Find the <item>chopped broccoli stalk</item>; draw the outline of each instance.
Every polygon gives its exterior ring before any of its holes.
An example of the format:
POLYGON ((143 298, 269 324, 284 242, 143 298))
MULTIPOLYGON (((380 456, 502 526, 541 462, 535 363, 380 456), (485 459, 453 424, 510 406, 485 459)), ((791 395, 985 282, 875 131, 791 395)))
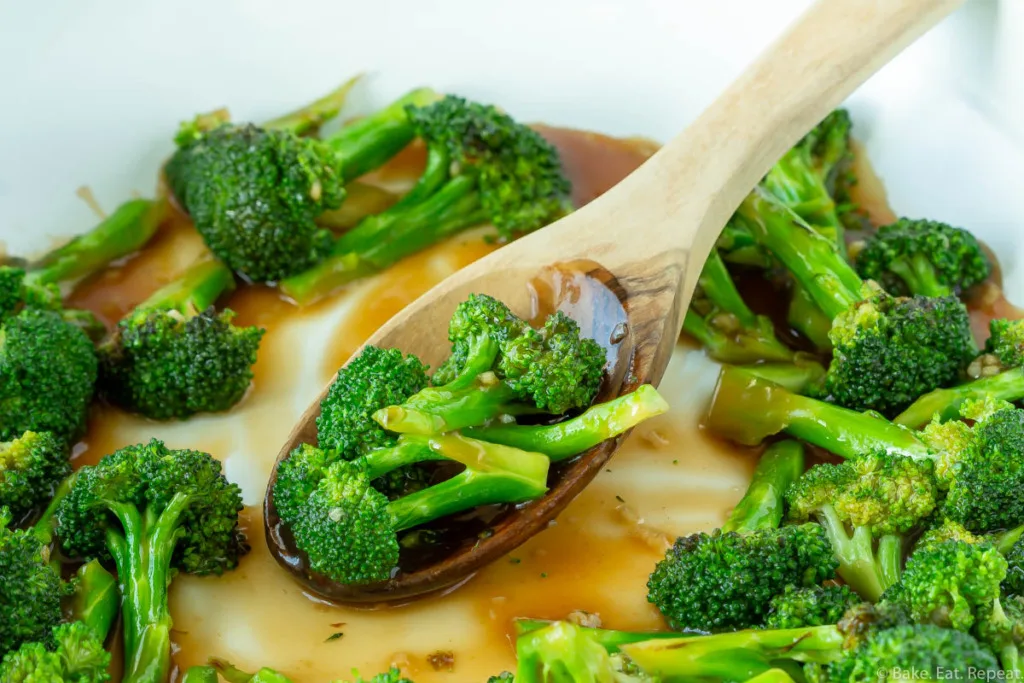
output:
POLYGON ((99 638, 81 621, 57 625, 45 642, 24 643, 18 650, 7 654, 0 665, 0 679, 7 683, 38 683, 46 681, 66 683, 104 683, 110 679, 107 669, 111 658, 103 646, 103 640, 99 638))
POLYGON ((180 683, 219 683, 217 671, 213 666, 203 666, 197 665, 186 670, 180 679, 180 683))
POLYGON ((785 591, 772 599, 765 623, 767 629, 783 629, 802 628, 836 624, 850 608, 862 602, 861 598, 847 586, 834 585, 815 586, 803 588, 787 587, 785 591))
POLYGON ((778 385, 793 393, 800 394, 815 395, 819 392, 826 373, 825 369, 810 356, 797 355, 792 363, 762 363, 750 365, 737 366, 737 369, 750 375, 778 385))
POLYGON ((0 329, 0 440, 11 441, 27 431, 49 432, 66 442, 71 442, 83 432, 97 377, 97 362, 92 342, 82 330, 66 322, 57 311, 26 309, 2 322, 0 329))
POLYGON ((990 323, 990 336, 986 343, 985 353, 978 357, 968 369, 968 374, 978 379, 947 389, 937 389, 920 397, 893 420, 897 423, 919 428, 937 415, 940 420, 956 417, 961 406, 966 400, 978 400, 986 398, 1008 401, 1018 401, 1024 397, 1024 320, 993 319, 990 323))
POLYGON ((934 451, 909 429, 894 424, 877 415, 855 411, 791 392, 782 387, 754 376, 743 368, 723 368, 706 424, 711 431, 742 444, 755 445, 772 435, 782 433, 801 439, 845 458, 854 458, 866 453, 879 451, 919 458, 931 457, 934 451))
POLYGON ((787 361, 792 359, 794 352, 777 339, 771 320, 764 316, 755 315, 744 302, 717 249, 712 251, 705 263, 698 281, 698 288, 685 317, 683 329, 700 342, 712 357, 723 362, 736 363, 751 363, 761 361, 787 361))
POLYGON ((491 222, 503 239, 534 231, 571 211, 569 199, 570 185, 564 174, 557 150, 537 133, 493 107, 449 96, 427 105, 409 105, 404 111, 417 135, 427 143, 428 156, 425 171, 409 193, 384 212, 367 218, 335 242, 328 257, 322 262, 279 283, 282 291, 300 305, 307 305, 355 279, 380 270, 413 253, 475 225, 491 222))
POLYGON ((230 309, 217 313, 212 304, 225 292, 234 287, 234 279, 230 270, 218 261, 210 259, 196 263, 176 280, 159 290, 118 323, 115 334, 99 348, 101 391, 112 403, 157 420, 184 419, 201 412, 220 412, 228 410, 241 400, 251 384, 257 352, 264 330, 254 327, 239 328, 230 323, 235 314, 230 309))
POLYGON ((822 524, 835 552, 839 566, 838 573, 863 599, 874 602, 899 579, 903 541, 937 506, 938 492, 932 461, 882 454, 867 454, 840 464, 823 464, 815 466, 797 480, 786 493, 790 521, 801 523, 815 517, 822 524))
POLYGON ((89 232, 79 235, 66 244, 50 252, 30 266, 26 277, 29 282, 36 285, 54 284, 75 281, 98 271, 112 262, 129 255, 144 247, 157 232, 167 213, 168 206, 165 200, 136 199, 125 202, 89 232))
POLYGON ((567 622, 555 622, 544 624, 534 624, 538 627, 520 631, 516 643, 518 666, 514 681, 518 683, 587 683, 601 681, 620 683, 655 683, 655 679, 649 678, 638 671, 618 651, 617 646, 630 642, 635 638, 651 638, 651 634, 632 634, 584 628, 567 622), (601 642, 604 634, 611 637, 601 642), (620 641, 613 645, 612 640, 620 641))
POLYGON ((239 669, 227 661, 217 658, 211 658, 210 667, 229 683, 292 683, 291 679, 272 669, 264 667, 254 674, 247 673, 239 669))
POLYGON ((39 433, 28 431, 12 441, 0 443, 0 507, 7 507, 16 519, 20 519, 50 500, 59 484, 71 471, 66 445, 50 433, 39 433))
POLYGON ((539 331, 516 316, 502 303, 487 295, 472 295, 458 306, 450 324, 449 337, 453 344, 451 357, 435 373, 434 381, 447 383, 422 389, 398 405, 391 405, 376 412, 373 417, 384 429, 401 433, 435 434, 485 424, 502 416, 542 412, 559 414, 589 406, 597 393, 606 361, 605 351, 593 340, 581 337, 578 325, 561 311, 549 316, 539 331))
POLYGON ((304 477, 291 477, 275 484, 275 506, 279 499, 287 504, 277 508, 283 520, 290 525, 297 547, 306 553, 312 570, 344 583, 359 584, 388 580, 397 567, 399 554, 398 532, 450 515, 483 505, 517 503, 538 498, 547 491, 548 458, 542 455, 450 434, 416 438, 441 457, 466 465, 465 469, 450 479, 392 501, 372 487, 373 477, 420 456, 410 450, 405 458, 388 455, 378 458, 375 452, 352 462, 340 460, 320 470, 309 469, 304 477), (315 487, 303 503, 302 493, 315 480, 315 487))
POLYGON ((954 382, 976 353, 966 310, 956 297, 896 299, 863 282, 830 241, 817 234, 795 214, 764 191, 756 189, 744 201, 738 212, 760 241, 777 257, 832 321, 830 336, 835 352, 825 381, 825 391, 841 404, 851 408, 896 413, 924 393, 954 382))
POLYGON ((7 508, 0 507, 0 658, 24 644, 37 641, 48 642, 51 629, 62 621, 61 601, 67 590, 58 573, 49 563, 50 550, 30 531, 8 529, 11 519, 7 508))
POLYGON ((325 139, 326 144, 331 147, 341 160, 342 179, 347 183, 382 165, 406 147, 414 138, 418 132, 409 112, 410 108, 428 107, 440 98, 437 93, 427 88, 420 88, 406 94, 382 109, 346 124, 337 132, 325 139))
POLYGON ((785 441, 772 445, 763 455, 747 492, 721 530, 679 538, 656 567, 648 582, 648 600, 657 606, 675 630, 721 631, 762 625, 772 598, 789 586, 804 587, 816 585, 833 577, 837 564, 828 540, 820 526, 813 524, 777 527, 782 516, 784 491, 803 469, 803 449, 797 442, 785 441))
POLYGON ((465 435, 484 441, 500 444, 547 455, 554 463, 570 458, 598 445, 602 442, 626 432, 647 419, 665 413, 668 409, 668 405, 652 385, 642 385, 634 391, 605 403, 594 405, 577 417, 550 425, 495 425, 465 429, 465 435))
POLYGON ((856 256, 856 268, 862 277, 877 281, 890 293, 942 297, 959 294, 968 288, 987 280, 991 271, 991 264, 975 237, 966 230, 935 221, 902 218, 895 223, 881 227, 870 235, 856 256))
POLYGON ((218 574, 234 568, 248 548, 238 524, 238 514, 242 508, 240 489, 222 476, 220 463, 207 453, 188 450, 171 450, 155 439, 149 443, 126 447, 100 460, 96 465, 81 468, 67 496, 60 502, 57 512, 57 533, 67 556, 94 559, 113 558, 123 595, 125 682, 164 681, 170 673, 172 619, 168 607, 168 588, 176 571, 199 575, 218 574))
POLYGON ((262 125, 267 129, 286 130, 298 135, 306 135, 316 133, 322 125, 337 117, 353 87, 359 82, 360 76, 358 75, 350 79, 334 90, 312 102, 296 110, 266 122, 262 125))
POLYGON ((81 622, 90 629, 98 640, 105 641, 120 612, 121 598, 116 578, 102 566, 100 562, 94 559, 81 566, 76 573, 73 584, 74 588, 70 608, 71 618, 81 622))
POLYGON ((829 336, 832 326, 832 321, 817 305, 806 289, 795 285, 792 290, 792 296, 787 313, 787 322, 794 329, 798 331, 817 349, 827 351, 832 349, 832 343, 829 336))

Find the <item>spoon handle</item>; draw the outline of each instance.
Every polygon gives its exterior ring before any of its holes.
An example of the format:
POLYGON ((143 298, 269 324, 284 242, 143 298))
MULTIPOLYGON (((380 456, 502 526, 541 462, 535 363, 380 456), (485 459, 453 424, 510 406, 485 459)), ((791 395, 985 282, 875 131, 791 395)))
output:
POLYGON ((820 0, 807 11, 730 86, 691 125, 618 186, 555 228, 586 229, 592 237, 601 227, 614 245, 610 259, 596 258, 607 266, 644 262, 675 251, 674 262, 686 268, 680 293, 688 302, 703 264, 724 224, 748 192, 792 145, 891 58, 958 6, 964 0, 820 0))

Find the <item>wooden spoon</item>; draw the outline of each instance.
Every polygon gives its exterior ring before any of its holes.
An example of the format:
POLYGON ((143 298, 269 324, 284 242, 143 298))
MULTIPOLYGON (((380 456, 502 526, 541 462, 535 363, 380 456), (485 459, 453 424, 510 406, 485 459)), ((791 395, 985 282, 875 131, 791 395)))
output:
MULTIPOLYGON (((874 72, 963 1, 959 0, 819 0, 691 125, 615 188, 580 210, 483 258, 446 279, 385 324, 367 343, 414 353, 435 367, 448 352, 447 325, 454 308, 471 293, 489 293, 526 317, 536 305, 536 288, 526 286, 543 273, 556 301, 608 348, 611 370, 599 400, 606 400, 646 383, 658 385, 680 332, 681 322, 704 262, 725 222, 777 159, 874 72)), ((473 536, 446 547, 447 553, 377 584, 346 586, 307 571, 275 511, 272 492, 276 466, 265 500, 265 527, 270 548, 279 562, 313 593, 334 602, 386 604, 451 589, 542 530, 600 471, 621 441, 621 436, 592 449, 556 471, 547 496, 489 521, 489 535, 473 536)), ((316 420, 322 395, 307 410, 279 454, 278 463, 302 442, 316 444, 316 420)))

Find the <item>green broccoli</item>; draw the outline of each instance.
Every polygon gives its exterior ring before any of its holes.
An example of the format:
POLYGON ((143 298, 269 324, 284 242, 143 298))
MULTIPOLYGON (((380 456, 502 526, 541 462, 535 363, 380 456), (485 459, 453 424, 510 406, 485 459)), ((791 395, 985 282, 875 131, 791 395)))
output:
POLYGON ((490 426, 468 428, 464 430, 465 436, 547 455, 555 463, 582 453, 606 440, 624 433, 646 420, 666 412, 669 406, 657 391, 650 385, 644 384, 633 391, 610 401, 592 406, 579 416, 550 425, 518 425, 498 424, 490 426))
POLYGON ((886 598, 904 604, 914 620, 970 633, 993 650, 999 656, 1003 669, 1019 674, 1021 633, 1024 628, 1019 605, 1004 604, 1000 589, 1007 572, 1007 561, 993 544, 985 541, 974 543, 956 540, 949 540, 920 548, 911 555, 899 583, 886 598))
POLYGON ((921 427, 937 416, 943 420, 956 417, 963 401, 988 398, 1009 401, 1024 400, 1024 320, 993 319, 990 323, 990 334, 985 350, 968 368, 968 375, 976 379, 953 387, 936 389, 920 397, 894 419, 896 423, 914 427, 921 427))
POLYGON ((61 599, 69 592, 58 573, 49 563, 49 548, 30 531, 8 529, 11 520, 10 511, 0 506, 0 657, 26 643, 37 642, 49 642, 51 629, 62 621, 61 599))
POLYGON ((786 494, 790 521, 802 523, 814 517, 820 521, 831 543, 839 564, 838 574, 865 600, 877 601, 884 591, 899 579, 903 541, 935 510, 938 496, 932 461, 883 454, 866 454, 839 464, 821 464, 812 468, 791 485, 786 494))
POLYGON ((871 680, 895 681, 913 670, 933 678, 956 671, 965 679, 970 675, 991 676, 997 673, 998 665, 988 648, 970 635, 929 624, 917 625, 906 624, 889 627, 874 627, 852 638, 839 627, 832 625, 797 629, 741 631, 723 634, 625 642, 619 649, 636 667, 654 680, 671 681, 681 680, 744 681, 767 675, 785 665, 802 663, 809 680, 833 683, 854 683, 871 680))
POLYGON ((111 657, 103 646, 103 640, 95 635, 86 625, 80 622, 56 625, 47 641, 52 641, 54 648, 43 642, 24 643, 18 650, 8 653, 0 664, 0 679, 6 683, 103 683, 110 680, 108 669, 111 657))
POLYGON ((178 149, 163 169, 175 197, 187 211, 209 247, 226 264, 252 281, 276 281, 307 269, 329 255, 333 240, 332 234, 314 222, 325 210, 339 208, 345 197, 344 183, 384 163, 412 140, 415 131, 405 109, 407 105, 428 103, 437 97, 429 90, 415 90, 381 111, 348 126, 326 140, 299 137, 287 127, 275 128, 223 123, 207 128, 188 123, 176 139, 178 149))
POLYGON ((502 239, 536 230, 570 212, 570 184, 563 171, 557 150, 537 133, 491 106, 466 101, 450 95, 429 105, 409 105, 406 112, 416 134, 426 142, 428 153, 426 168, 416 185, 391 208, 365 219, 335 242, 324 262, 280 282, 281 291, 300 305, 311 303, 355 279, 380 270, 417 251, 471 227, 491 222, 502 239))
POLYGON ((838 565, 825 532, 816 524, 778 527, 783 516, 784 492, 803 470, 804 456, 802 446, 794 441, 781 441, 769 447, 762 456, 747 492, 723 526, 711 534, 701 533, 678 539, 651 575, 648 584, 648 600, 657 606, 672 627, 677 630, 721 631, 761 625, 769 612, 772 599, 789 587, 810 587, 832 578, 838 565))
POLYGON ((833 323, 829 334, 834 353, 823 390, 841 405, 860 410, 872 409, 888 414, 898 413, 920 395, 954 382, 976 354, 966 309, 956 297, 897 299, 862 281, 829 240, 822 237, 784 205, 763 190, 757 189, 743 201, 738 213, 759 240, 784 265, 833 323))
POLYGON ((772 321, 768 317, 755 315, 744 302, 717 249, 711 252, 698 279, 698 286, 684 320, 683 330, 703 345, 712 358, 727 363, 752 363, 762 361, 789 361, 794 357, 794 351, 786 346, 776 337, 772 321))
POLYGON ((29 431, 11 441, 0 444, 0 507, 6 506, 15 518, 20 519, 53 498, 57 485, 72 472, 66 447, 58 438, 47 432, 39 433, 29 431))
POLYGON ((232 274, 220 261, 200 260, 177 279, 152 295, 119 322, 115 332, 99 349, 101 391, 108 400, 127 409, 157 420, 185 419, 197 413, 226 411, 240 401, 249 387, 253 377, 252 369, 264 330, 254 327, 239 328, 231 324, 234 313, 228 309, 219 313, 213 308, 214 301, 235 285, 232 274))
POLYGON ((96 272, 113 262, 130 255, 144 247, 154 236, 167 215, 168 203, 164 200, 134 199, 124 203, 91 230, 78 236, 29 265, 26 276, 26 283, 37 286, 50 285, 73 282, 96 272))
POLYGON ((324 467, 331 459, 306 445, 280 464, 270 499, 282 520, 289 526, 297 547, 307 555, 312 570, 348 585, 388 580, 399 565, 399 532, 453 514, 483 505, 520 503, 540 497, 547 491, 548 457, 450 434, 427 437, 407 435, 394 447, 380 449, 354 461, 338 460, 324 467), (466 465, 464 470, 448 480, 391 501, 373 486, 373 481, 401 467, 428 459, 446 459, 466 465), (288 461, 298 456, 300 462, 292 467, 288 461))
POLYGON ((737 370, 778 385, 793 393, 813 396, 819 394, 826 375, 826 370, 810 355, 801 353, 796 355, 791 363, 758 363, 750 365, 736 366, 737 370))
POLYGON ((892 423, 879 416, 857 412, 793 393, 736 368, 724 368, 705 424, 711 431, 751 446, 780 431, 825 449, 846 459, 856 459, 867 453, 883 453, 933 461, 938 487, 947 493, 939 509, 942 515, 977 533, 988 533, 1024 525, 1024 502, 1018 493, 1024 482, 1024 413, 1003 402, 966 400, 961 406, 961 416, 974 423, 935 421, 919 432, 892 423))
POLYGON ((958 295, 970 287, 986 280, 991 273, 991 265, 976 238, 966 230, 935 221, 902 218, 895 223, 880 227, 868 237, 856 257, 856 268, 861 277, 879 282, 889 292, 895 295, 920 295, 928 297, 943 297, 958 295))
POLYGON ((26 308, 3 322, 0 328, 0 440, 11 441, 28 431, 49 432, 66 443, 74 440, 83 432, 97 377, 97 361, 92 342, 82 330, 66 322, 58 312, 26 308))
MULTIPOLYGON (((290 678, 272 669, 264 667, 254 674, 244 672, 228 662, 218 658, 212 658, 208 666, 194 666, 187 671, 181 683, 218 683, 218 674, 229 683, 292 683, 290 678)), ((409 679, 403 676, 397 667, 393 667, 387 671, 365 680, 356 673, 356 679, 351 683, 414 683, 409 679)), ((340 680, 333 683, 346 683, 340 680)))
MULTIPOLYGON (((583 628, 567 622, 552 622, 520 633, 516 641, 518 664, 514 683, 656 683, 656 679, 647 676, 638 670, 617 650, 617 646, 629 641, 632 634, 623 634, 623 641, 613 644, 599 642, 595 635, 595 630, 583 628)), ((616 636, 617 632, 600 632, 616 636)))
POLYGON ((170 631, 172 623, 167 601, 167 589, 176 571, 199 575, 218 574, 234 568, 248 548, 237 521, 242 505, 240 489, 225 479, 219 462, 207 453, 189 450, 172 450, 156 439, 147 444, 131 445, 101 459, 97 464, 79 469, 70 490, 57 506, 57 533, 66 556, 88 559, 113 558, 123 593, 125 682, 166 680, 170 670, 170 631))
POLYGON ((581 337, 578 325, 561 311, 549 316, 542 329, 537 330, 511 313, 504 304, 487 295, 471 295, 467 301, 459 305, 451 321, 449 335, 453 345, 451 358, 436 372, 434 381, 445 383, 421 390, 401 403, 380 410, 373 416, 386 430, 403 433, 434 434, 482 425, 503 415, 543 412, 559 414, 589 406, 597 393, 606 361, 605 351, 593 340, 581 337))
POLYGON ((846 585, 833 585, 798 588, 790 586, 771 600, 764 626, 769 629, 791 629, 836 624, 850 608, 862 602, 861 598, 846 585))

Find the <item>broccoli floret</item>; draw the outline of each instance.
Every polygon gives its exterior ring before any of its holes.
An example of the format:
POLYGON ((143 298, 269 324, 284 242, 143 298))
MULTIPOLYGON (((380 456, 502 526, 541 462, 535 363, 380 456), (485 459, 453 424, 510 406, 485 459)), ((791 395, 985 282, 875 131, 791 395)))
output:
POLYGON ((755 315, 742 299, 717 249, 711 252, 698 279, 698 286, 684 320, 684 331, 701 343, 711 357, 723 362, 734 363, 752 363, 762 361, 790 361, 795 353, 777 339, 773 324, 769 317, 755 315))
POLYGON ((8 653, 0 664, 0 679, 7 683, 103 683, 110 679, 108 668, 111 655, 103 648, 103 640, 99 638, 81 621, 58 625, 53 629, 52 638, 48 638, 55 646, 51 649, 41 641, 23 644, 18 650, 8 653))
POLYGON ((274 482, 273 499, 276 508, 278 497, 286 505, 276 509, 284 522, 289 525, 297 547, 307 555, 312 570, 345 584, 363 584, 391 579, 398 566, 399 552, 398 532, 481 505, 515 503, 536 499, 547 491, 548 458, 542 455, 469 439, 455 434, 427 437, 405 436, 396 446, 375 451, 354 461, 339 460, 320 472, 324 459, 313 455, 309 447, 298 452, 305 462, 305 471, 274 482), (445 481, 391 501, 373 486, 373 481, 403 467, 428 459, 448 459, 467 466, 462 472, 445 481), (302 503, 302 497, 317 477, 316 487, 302 503))
POLYGON ((944 420, 956 417, 963 403, 967 401, 989 400, 1018 401, 1024 397, 1024 320, 993 319, 990 323, 990 336, 986 344, 985 352, 977 357, 966 370, 972 380, 954 387, 937 389, 920 397, 893 420, 897 423, 919 428, 934 418, 944 420))
POLYGON ((486 683, 510 683, 515 680, 514 674, 511 672, 505 671, 495 676, 491 676, 486 683))
POLYGON ((195 575, 218 574, 234 568, 248 548, 237 521, 242 505, 240 489, 225 479, 219 462, 207 453, 189 450, 172 450, 154 439, 147 444, 131 445, 101 459, 96 465, 80 468, 68 494, 61 500, 57 510, 57 532, 66 556, 88 559, 113 558, 122 587, 126 677, 130 680, 144 672, 154 680, 164 680, 170 672, 170 631, 172 624, 167 601, 167 588, 177 570, 195 575))
POLYGON ((579 416, 550 425, 512 425, 502 424, 464 429, 465 435, 481 440, 545 454, 554 462, 573 457, 603 442, 626 432, 647 419, 665 413, 670 407, 653 386, 644 384, 634 391, 607 402, 592 406, 579 416))
POLYGON ((27 431, 49 432, 69 443, 83 432, 97 377, 97 360, 92 343, 82 330, 65 322, 58 312, 26 309, 5 321, 0 329, 0 440, 11 441, 27 431))
POLYGON ((832 545, 839 564, 838 574, 866 600, 875 601, 899 578, 903 539, 935 510, 938 493, 931 461, 881 454, 867 454, 840 464, 822 464, 814 467, 798 479, 786 492, 790 521, 802 522, 815 517, 820 521, 832 545))
POLYGON ((901 295, 920 295, 928 297, 943 297, 958 295, 970 287, 986 280, 991 272, 991 265, 976 238, 966 230, 936 221, 901 218, 895 223, 880 227, 870 235, 856 256, 856 268, 861 277, 879 282, 889 293, 901 295))
POLYGON ((772 599, 764 625, 770 629, 789 629, 836 624, 851 607, 861 603, 861 598, 847 586, 829 585, 827 586, 814 586, 803 588, 787 587, 785 591, 772 599))
POLYGON ((71 473, 71 469, 65 445, 56 437, 49 433, 38 433, 30 431, 11 441, 0 444, 0 507, 6 506, 14 517, 20 519, 52 498, 59 482, 71 473))
POLYGON ((761 625, 769 611, 772 599, 790 586, 801 588, 813 586, 833 577, 837 566, 829 541, 821 527, 816 524, 779 527, 783 512, 783 493, 803 470, 803 449, 797 442, 785 441, 773 445, 762 456, 747 492, 721 529, 679 538, 656 567, 648 582, 648 601, 656 605, 675 630, 720 631, 761 625))
POLYGON ((825 668, 823 680, 832 683, 853 683, 857 681, 899 681, 905 672, 917 672, 930 679, 953 677, 965 679, 976 676, 984 678, 1002 673, 996 660, 985 646, 968 634, 927 624, 923 625, 907 625, 878 631, 841 659, 825 668))
POLYGON ((973 543, 951 540, 917 549, 909 558, 901 582, 893 589, 891 599, 904 603, 915 620, 970 633, 997 653, 1005 670, 1018 672, 1020 664, 1019 646, 1024 629, 1019 605, 1008 603, 1005 610, 1000 587, 1007 574, 1007 562, 994 545, 987 542, 973 543))
POLYGON ((962 451, 955 466, 952 483, 941 510, 947 518, 960 523, 973 532, 988 532, 1011 528, 1024 523, 1024 501, 1019 493, 1024 485, 1024 411, 1009 408, 998 411, 974 425, 971 444, 962 451))
POLYGON ((341 369, 321 403, 321 414, 317 419, 318 441, 320 448, 336 452, 344 459, 351 460, 377 449, 395 446, 397 437, 380 427, 372 418, 375 412, 388 406, 400 404, 429 384, 426 368, 414 355, 405 356, 398 349, 382 349, 368 345, 341 369))
POLYGON ((1024 538, 1018 538, 1005 553, 1005 558, 1008 565, 1006 577, 1002 584, 1002 589, 1005 594, 1017 596, 1024 596, 1024 538))
POLYGON ((234 286, 233 276, 225 266, 214 260, 204 260, 192 266, 176 280, 159 290, 118 323, 115 334, 99 348, 101 391, 108 400, 124 408, 158 420, 185 419, 197 413, 227 411, 243 398, 253 378, 252 368, 264 330, 256 327, 236 327, 231 323, 234 313, 228 309, 218 313, 212 306, 219 296, 234 286))
POLYGON ((543 412, 559 414, 589 406, 597 393, 606 361, 605 353, 594 340, 582 337, 577 324, 560 311, 548 317, 542 329, 536 330, 514 316, 504 304, 487 295, 473 295, 458 307, 450 325, 454 359, 443 366, 442 378, 448 381, 444 384, 423 389, 401 403, 379 410, 373 417, 385 428, 394 432, 426 434, 454 431, 467 427, 482 425, 503 415, 543 412))
POLYGON ((303 306, 366 274, 376 272, 417 251, 471 227, 491 222, 502 239, 536 230, 571 211, 570 187, 556 149, 535 131, 494 108, 449 95, 429 105, 409 105, 407 112, 416 134, 426 142, 428 154, 426 169, 414 187, 398 202, 381 213, 368 217, 334 243, 329 257, 320 264, 280 282, 282 292, 303 306))
POLYGON ((829 336, 835 351, 825 382, 825 392, 842 405, 859 410, 876 410, 890 415, 899 412, 922 394, 956 381, 976 353, 966 308, 955 297, 896 299, 862 281, 840 254, 833 243, 819 235, 796 214, 763 190, 756 190, 745 199, 738 212, 758 239, 791 273, 833 323, 829 336))
POLYGON ((8 529, 10 514, 6 508, 0 507, 0 657, 26 643, 39 641, 49 643, 50 630, 62 621, 61 598, 67 594, 67 588, 56 571, 49 563, 49 548, 30 531, 8 529))
POLYGON ((944 519, 940 525, 925 532, 917 541, 915 549, 922 549, 949 541, 960 541, 971 544, 982 543, 983 538, 972 533, 960 524, 952 520, 944 519))

